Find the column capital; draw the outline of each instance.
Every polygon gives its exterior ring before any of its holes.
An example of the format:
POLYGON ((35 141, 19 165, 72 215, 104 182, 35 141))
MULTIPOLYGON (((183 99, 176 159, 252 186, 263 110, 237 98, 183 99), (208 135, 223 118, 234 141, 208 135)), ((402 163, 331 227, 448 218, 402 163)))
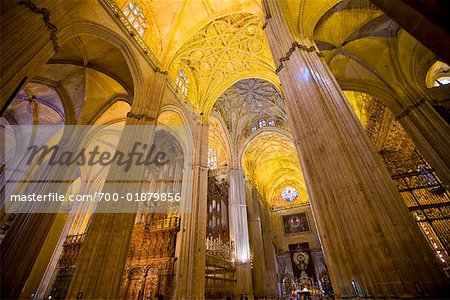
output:
POLYGON ((409 114, 412 110, 418 109, 421 105, 427 102, 428 101, 424 98, 422 98, 413 104, 408 106, 401 112, 395 116, 395 119, 398 121, 409 114))

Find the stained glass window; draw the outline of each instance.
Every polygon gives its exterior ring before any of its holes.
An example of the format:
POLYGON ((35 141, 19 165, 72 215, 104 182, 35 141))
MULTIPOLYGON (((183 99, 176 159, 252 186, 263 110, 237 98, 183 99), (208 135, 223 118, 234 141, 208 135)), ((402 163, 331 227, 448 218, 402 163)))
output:
POLYGON ((208 168, 212 169, 216 169, 217 167, 217 152, 215 148, 209 148, 208 155, 208 168))
POLYGON ((283 199, 288 202, 292 202, 296 200, 298 196, 298 193, 296 189, 292 187, 286 187, 283 191, 281 196, 282 196, 283 199))
POLYGON ((264 119, 260 119, 259 122, 259 127, 265 127, 266 125, 266 121, 264 119))
POLYGON ((188 86, 189 82, 187 77, 183 70, 179 68, 177 77, 175 83, 178 89, 178 91, 182 96, 187 97, 188 91, 188 86))
POLYGON ((275 126, 275 121, 273 120, 269 120, 268 124, 270 125, 268 126, 275 126))
POLYGON ((145 17, 141 8, 137 3, 132 1, 133 2, 129 2, 123 9, 123 12, 125 16, 131 24, 136 31, 142 36, 144 33, 147 27, 146 20, 145 22, 145 17))

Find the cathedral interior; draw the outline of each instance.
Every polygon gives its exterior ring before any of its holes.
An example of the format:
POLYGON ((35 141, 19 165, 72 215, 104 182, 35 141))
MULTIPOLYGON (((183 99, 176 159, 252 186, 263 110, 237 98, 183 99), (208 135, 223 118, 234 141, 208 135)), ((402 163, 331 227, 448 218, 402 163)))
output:
MULTIPOLYGON (((1 143, 0 187, 1 299, 333 299, 450 299, 450 49, 449 4, 440 0, 4 0, 0 1, 1 113, 0 123, 1 143), (38 186, 29 180, 9 181, 7 148, 17 153, 32 143, 69 143, 73 137, 67 133, 57 142, 35 129, 11 143, 5 138, 19 125, 44 126, 156 126, 185 129, 192 142, 186 145, 175 130, 154 135, 179 154, 162 174, 177 179, 173 184, 157 185, 148 181, 138 188, 155 193, 178 191, 190 201, 189 211, 105 213, 88 203, 57 212, 10 211, 7 204, 13 193, 61 192, 65 195, 83 195, 108 191, 115 186, 96 183, 115 178, 113 168, 82 166, 71 168, 70 182, 56 187, 50 184, 48 169, 30 168, 27 176, 42 183, 38 186)), ((97 137, 103 148, 115 151, 129 141, 124 133, 97 137)))

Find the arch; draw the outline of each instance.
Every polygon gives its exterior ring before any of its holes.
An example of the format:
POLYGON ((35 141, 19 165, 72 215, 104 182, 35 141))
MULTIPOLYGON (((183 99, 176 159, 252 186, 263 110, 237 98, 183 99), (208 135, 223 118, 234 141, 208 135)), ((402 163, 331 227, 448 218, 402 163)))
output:
POLYGON ((217 158, 217 162, 220 163, 221 153, 219 152, 224 151, 225 153, 225 161, 224 165, 227 164, 228 166, 233 165, 234 161, 233 153, 231 147, 231 138, 227 129, 227 127, 222 118, 215 113, 210 116, 208 121, 209 125, 208 142, 210 148, 213 145, 211 144, 212 132, 211 132, 213 124, 217 124, 217 128, 219 129, 221 134, 224 139, 222 139, 222 143, 218 142, 222 147, 222 149, 216 149, 217 153, 218 153, 217 158))
POLYGON ((206 121, 218 98, 230 87, 241 80, 254 78, 259 79, 265 80, 273 84, 282 96, 282 93, 280 85, 279 78, 274 71, 271 70, 266 72, 260 72, 256 74, 252 71, 243 72, 239 74, 236 74, 232 76, 225 82, 220 85, 210 94, 205 102, 205 106, 203 108, 203 117, 206 121))
POLYGON ((37 83, 47 85, 51 87, 55 90, 59 97, 62 104, 64 110, 64 114, 65 124, 68 125, 72 125, 76 124, 76 113, 74 108, 70 100, 70 97, 64 89, 60 85, 41 78, 35 77, 31 79, 30 83, 37 83))
POLYGON ((241 150, 240 157, 245 175, 254 185, 270 207, 291 207, 308 202, 308 197, 298 157, 296 148, 290 135, 281 129, 265 127, 269 130, 263 130, 254 133, 253 137, 248 140, 245 147, 241 150), (288 202, 284 201, 281 197, 282 191, 286 186, 293 186, 299 193, 298 201, 288 202))
POLYGON ((230 7, 230 8, 219 13, 214 14, 212 18, 209 16, 205 18, 199 22, 193 27, 189 31, 185 36, 185 38, 181 40, 179 44, 171 49, 168 49, 167 53, 167 57, 170 57, 167 61, 167 69, 170 69, 172 64, 175 62, 180 51, 187 42, 198 32, 203 28, 214 21, 231 15, 244 13, 246 14, 253 15, 257 17, 261 20, 261 24, 265 19, 265 18, 262 6, 258 9, 251 9, 247 5, 243 10, 241 5, 241 10, 237 12, 235 7, 230 7))
POLYGON ((133 85, 132 89, 133 93, 133 99, 142 99, 138 96, 145 94, 144 80, 142 70, 136 62, 136 58, 125 40, 120 36, 118 34, 103 26, 92 22, 85 21, 81 21, 69 25, 61 29, 59 35, 61 41, 61 45, 63 45, 72 38, 82 35, 88 35, 97 37, 118 48, 126 62, 132 78, 133 85))
POLYGON ((241 147, 239 148, 238 153, 238 157, 239 167, 242 168, 242 160, 245 152, 248 146, 255 140, 259 137, 267 133, 268 132, 279 134, 290 140, 294 145, 294 140, 291 133, 288 131, 282 128, 273 126, 267 126, 262 128, 261 128, 251 133, 245 140, 241 147))
MULTIPOLYGON (((116 95, 105 103, 93 117, 89 122, 88 124, 95 124, 99 118, 111 108, 118 102, 123 102, 127 103, 130 107, 131 108, 132 101, 131 100, 126 94, 121 94, 123 95, 116 95)), ((126 115, 127 111, 124 116, 120 120, 116 120, 115 123, 123 121, 127 120, 126 119, 126 115)))
POLYGON ((172 113, 176 114, 179 119, 181 120, 182 124, 183 125, 187 125, 191 123, 187 117, 187 112, 185 107, 180 107, 176 105, 170 104, 166 104, 161 107, 158 113, 157 120, 164 114, 167 113, 172 113))
MULTIPOLYGON (((195 99, 189 98, 193 105, 203 115, 202 120, 206 123, 216 100, 225 90, 239 80, 258 77, 266 80, 278 87, 280 81, 274 71, 275 67, 268 44, 261 26, 261 21, 256 15, 238 12, 214 19, 195 32, 176 52, 168 69, 176 67, 177 63, 185 62, 193 71, 194 78, 197 83, 197 94, 195 99), (229 57, 226 61, 217 57, 229 57)), ((174 74, 173 70, 168 74, 174 74)))
POLYGON ((430 88, 437 86, 436 83, 440 78, 445 78, 450 81, 450 67, 442 61, 436 60, 427 71, 426 76, 425 82, 427 87, 430 88))
POLYGON ((376 84, 369 81, 355 80, 338 80, 339 84, 343 90, 354 91, 369 94, 375 96, 395 114, 401 112, 403 108, 403 104, 399 101, 399 97, 396 92, 391 89, 390 87, 384 88, 376 84))

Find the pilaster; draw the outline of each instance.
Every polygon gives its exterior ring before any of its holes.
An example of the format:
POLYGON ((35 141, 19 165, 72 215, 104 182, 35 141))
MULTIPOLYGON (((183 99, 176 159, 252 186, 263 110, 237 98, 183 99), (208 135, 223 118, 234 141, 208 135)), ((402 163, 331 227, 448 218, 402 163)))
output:
POLYGON ((252 282, 250 260, 250 247, 247 216, 247 207, 245 199, 245 187, 244 174, 243 170, 237 169, 230 169, 229 174, 230 186, 229 201, 230 223, 233 228, 231 238, 234 242, 235 248, 235 255, 237 291, 236 290, 237 295, 247 295, 251 300, 253 297, 252 282))
POLYGON ((319 59, 320 53, 306 41, 296 42, 290 35, 282 14, 279 1, 267 1, 271 16, 265 28, 267 36, 277 66, 277 71, 280 78, 291 129, 293 133, 308 191, 309 197, 328 265, 336 298, 375 297, 419 298, 426 296, 443 297, 448 289, 442 272, 436 260, 410 215, 381 159, 374 149, 328 67, 319 59))
MULTIPOLYGON (((70 299, 114 299, 118 297, 127 254, 135 220, 137 213, 94 213, 79 260, 66 297, 70 299)), ((152 78, 151 85, 145 97, 141 96, 134 99, 131 110, 127 115, 126 125, 123 130, 117 149, 125 153, 129 152, 136 141, 151 141, 154 133, 154 126, 142 131, 132 130, 133 125, 156 125, 157 114, 165 85, 166 75, 156 72, 152 78)), ((114 164, 109 170, 103 190, 104 193, 118 193, 123 195, 128 192, 135 193, 139 186, 122 184, 118 186, 115 182, 123 180, 123 174, 121 170, 116 170, 114 164)), ((143 167, 134 166, 133 176, 143 174, 143 167)), ((108 206, 109 202, 99 202, 96 206, 108 206)), ((136 205, 136 202, 120 204, 123 205, 136 205)))
POLYGON ((185 190, 192 193, 192 205, 190 213, 183 213, 181 216, 181 229, 177 238, 176 257, 177 255, 174 299, 205 299, 205 267, 206 239, 207 201, 208 175, 207 158, 208 160, 208 134, 209 132, 207 124, 199 124, 194 126, 194 141, 192 173, 192 179, 187 182, 183 178, 183 184, 187 183, 192 185, 192 189, 185 190))

